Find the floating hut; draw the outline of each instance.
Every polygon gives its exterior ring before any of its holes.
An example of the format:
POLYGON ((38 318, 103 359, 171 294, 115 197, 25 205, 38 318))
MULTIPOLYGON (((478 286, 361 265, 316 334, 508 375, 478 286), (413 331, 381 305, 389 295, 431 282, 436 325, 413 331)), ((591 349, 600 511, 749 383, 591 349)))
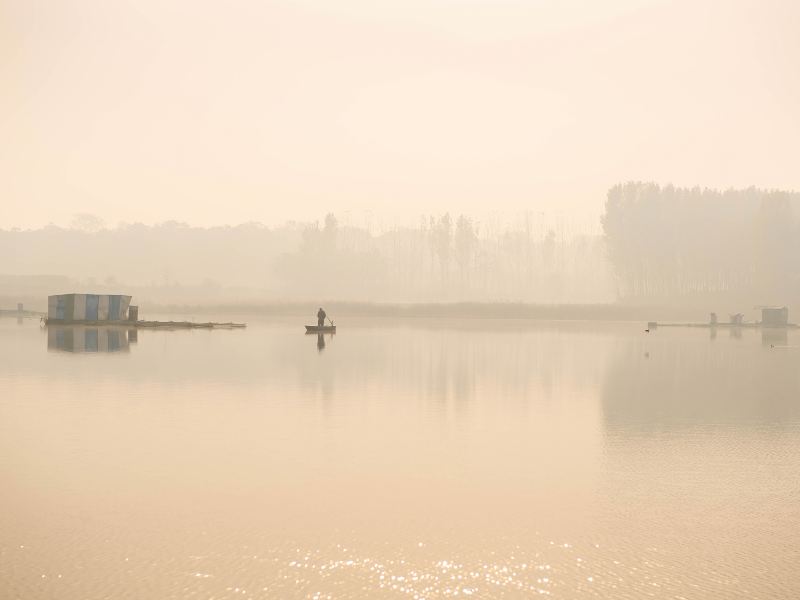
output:
POLYGON ((788 318, 788 307, 784 306, 782 307, 761 307, 762 315, 761 324, 765 327, 787 327, 789 323, 788 318))
POLYGON ((63 323, 84 322, 111 322, 128 321, 128 313, 131 297, 126 295, 98 294, 87 294, 71 293, 48 296, 48 321, 63 323))

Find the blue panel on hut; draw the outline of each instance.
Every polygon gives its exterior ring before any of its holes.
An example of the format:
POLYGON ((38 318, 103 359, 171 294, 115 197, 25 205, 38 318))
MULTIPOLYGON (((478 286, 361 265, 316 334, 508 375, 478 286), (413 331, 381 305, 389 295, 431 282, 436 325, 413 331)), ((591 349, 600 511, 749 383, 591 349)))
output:
POLYGON ((91 294, 86 294, 86 320, 93 321, 98 319, 99 295, 91 294))
POLYGON ((56 319, 61 320, 65 319, 66 306, 65 305, 65 298, 62 294, 57 297, 56 314, 56 319))
POLYGON ((97 352, 99 347, 98 340, 98 329, 87 329, 85 332, 85 352, 97 352))
POLYGON ((120 295, 109 295, 109 320, 121 320, 120 311, 120 295))
POLYGON ((68 294, 64 296, 64 319, 71 321, 74 320, 75 294, 68 294))

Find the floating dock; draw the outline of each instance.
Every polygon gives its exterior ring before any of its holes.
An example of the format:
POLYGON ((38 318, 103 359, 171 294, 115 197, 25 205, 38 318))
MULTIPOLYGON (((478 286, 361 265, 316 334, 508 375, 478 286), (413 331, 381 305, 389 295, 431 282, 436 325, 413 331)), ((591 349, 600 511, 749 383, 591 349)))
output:
POLYGON ((783 325, 778 325, 764 324, 760 322, 752 323, 668 323, 648 322, 648 329, 652 329, 664 327, 683 327, 694 328, 717 329, 797 329, 800 325, 792 323, 788 323, 783 325))
POLYGON ((788 322, 789 311, 786 306, 760 306, 756 308, 761 310, 761 321, 744 322, 744 313, 731 314, 729 322, 718 322, 716 313, 711 313, 709 322, 704 323, 659 323, 655 321, 648 322, 648 331, 661 327, 683 327, 717 329, 797 329, 800 325, 788 322))
POLYGON ((247 323, 237 323, 229 322, 225 323, 213 322, 166 321, 137 321, 135 327, 140 328, 178 329, 230 329, 245 328, 247 323))
POLYGON ((38 319, 43 317, 47 314, 42 312, 24 310, 20 311, 16 310, 0 309, 0 317, 13 318, 34 318, 38 319))
POLYGON ((15 317, 19 319, 26 318, 42 318, 46 313, 35 311, 25 310, 24 304, 20 302, 17 306, 16 310, 10 309, 0 309, 0 317, 15 317))
POLYGON ((245 328, 247 323, 237 323, 229 322, 225 323, 213 322, 173 321, 152 321, 140 320, 136 321, 120 320, 64 320, 45 318, 44 321, 45 325, 73 326, 101 326, 134 328, 165 329, 232 329, 245 328))

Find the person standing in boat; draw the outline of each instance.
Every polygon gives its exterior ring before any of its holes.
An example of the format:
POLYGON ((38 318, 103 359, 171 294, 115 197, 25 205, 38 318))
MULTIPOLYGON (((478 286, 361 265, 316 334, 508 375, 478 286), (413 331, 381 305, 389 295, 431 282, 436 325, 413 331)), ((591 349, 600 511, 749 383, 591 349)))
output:
POLYGON ((320 307, 317 314, 318 326, 320 327, 324 326, 324 323, 327 316, 325 311, 324 311, 322 307, 320 307))

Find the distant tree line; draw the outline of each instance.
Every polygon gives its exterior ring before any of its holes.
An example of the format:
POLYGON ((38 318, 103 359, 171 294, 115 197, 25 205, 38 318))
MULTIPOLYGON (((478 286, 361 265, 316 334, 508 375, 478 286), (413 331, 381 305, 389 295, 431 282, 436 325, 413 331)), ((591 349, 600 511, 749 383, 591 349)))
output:
POLYGON ((56 291, 131 291, 154 300, 186 303, 240 299, 423 302, 462 302, 600 303, 620 299, 630 304, 695 305, 724 310, 709 298, 730 300, 737 310, 750 308, 742 303, 800 305, 800 193, 755 189, 721 191, 636 182, 615 185, 608 193, 601 231, 582 231, 568 220, 553 220, 540 213, 526 213, 509 223, 478 221, 466 215, 439 214, 421 217, 416 226, 395 226, 378 231, 342 223, 331 213, 320 223, 294 223, 272 228, 256 223, 202 229, 173 221, 152 226, 137 224, 107 228, 93 215, 78 215, 71 229, 51 226, 35 230, 0 230, 0 295, 16 296, 24 286, 38 297, 44 280, 28 280, 19 276, 61 275, 56 291))
POLYGON ((66 275, 81 289, 135 289, 159 299, 187 302, 238 297, 251 299, 438 302, 443 301, 508 301, 550 303, 592 303, 613 300, 612 282, 599 231, 584 233, 567 221, 548 221, 544 215, 522 215, 513 223, 478 222, 465 215, 442 214, 420 218, 417 227, 395 226, 376 233, 368 228, 343 224, 331 213, 321 223, 292 223, 271 229, 255 222, 231 227, 198 228, 174 221, 152 226, 136 224, 107 229, 89 215, 81 215, 69 229, 52 226, 36 230, 0 230, 0 256, 6 257, 0 275, 66 275))
POLYGON ((612 300, 609 274, 600 235, 567 235, 552 228, 534 227, 530 219, 524 219, 513 225, 497 228, 478 223, 463 214, 455 218, 448 214, 422 218, 418 227, 398 227, 374 235, 362 228, 340 227, 334 215, 328 215, 324 226, 305 228, 298 251, 283 254, 276 261, 277 272, 289 289, 306 297, 321 292, 324 297, 412 301, 516 301, 549 303, 602 302, 612 300))
POLYGON ((602 223, 618 296, 639 301, 662 299, 672 301, 694 297, 713 296, 767 303, 789 304, 800 300, 800 194, 794 192, 770 191, 753 188, 721 191, 708 189, 661 186, 653 183, 632 182, 614 186, 609 190, 602 223))

